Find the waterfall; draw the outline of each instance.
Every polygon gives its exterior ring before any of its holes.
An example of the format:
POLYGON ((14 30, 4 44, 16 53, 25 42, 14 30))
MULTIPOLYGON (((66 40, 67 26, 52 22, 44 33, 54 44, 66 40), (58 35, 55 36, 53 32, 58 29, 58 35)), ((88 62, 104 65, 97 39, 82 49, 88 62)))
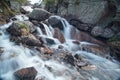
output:
POLYGON ((52 32, 48 26, 46 24, 42 23, 45 29, 46 35, 50 37, 53 37, 53 33, 52 32))
MULTIPOLYGON (((79 43, 81 44, 75 44, 73 43, 70 35, 71 27, 72 27, 65 19, 58 17, 61 21, 64 27, 64 32, 63 30, 64 36, 67 39, 65 43, 61 44, 58 39, 57 39, 53 37, 54 33, 54 28, 53 30, 52 26, 47 26, 46 24, 42 23, 44 27, 46 34, 46 35, 43 34, 42 29, 39 28, 41 27, 37 27, 37 29, 38 35, 44 37, 49 38, 54 40, 56 44, 51 46, 49 46, 57 50, 54 51, 57 51, 58 49, 58 45, 60 45, 64 46, 65 49, 63 50, 69 50, 73 56, 76 54, 83 56, 84 60, 89 61, 91 65, 89 66, 90 65, 86 66, 90 68, 96 68, 93 70, 86 70, 89 68, 87 68, 81 67, 79 72, 76 68, 76 66, 72 66, 72 68, 70 65, 58 60, 60 60, 62 59, 58 57, 65 55, 59 55, 63 53, 60 53, 56 52, 56 54, 52 54, 56 56, 54 56, 50 59, 43 59, 43 57, 42 52, 40 52, 33 48, 34 49, 30 49, 21 45, 17 45, 13 42, 10 41, 10 36, 6 31, 6 30, 12 23, 12 21, 9 23, 2 26, 0 26, 0 33, 3 35, 0 35, 0 48, 3 48, 4 50, 5 51, 1 54, 0 52, 0 80, 16 80, 14 74, 14 72, 23 68, 32 67, 34 67, 37 71, 38 72, 36 78, 35 76, 35 80, 42 80, 41 78, 43 78, 43 80, 116 80, 120 77, 120 64, 113 61, 111 61, 88 52, 82 51, 82 49, 81 45, 86 44, 93 45, 92 43, 82 42, 79 43), (79 48, 81 49, 76 49, 79 48)), ((21 16, 17 17, 19 21, 22 21, 27 20, 21 16)))

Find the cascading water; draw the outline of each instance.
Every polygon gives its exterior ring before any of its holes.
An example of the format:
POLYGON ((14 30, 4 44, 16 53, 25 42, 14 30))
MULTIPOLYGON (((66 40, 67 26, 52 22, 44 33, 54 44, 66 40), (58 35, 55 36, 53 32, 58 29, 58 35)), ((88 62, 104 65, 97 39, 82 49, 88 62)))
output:
MULTIPOLYGON (((76 51, 72 51, 72 48, 77 48, 77 47, 81 48, 80 45, 85 44, 90 44, 85 42, 84 42, 77 46, 70 41, 73 41, 69 39, 71 39, 70 32, 71 28, 69 23, 64 19, 62 18, 60 18, 64 26, 64 37, 66 38, 66 42, 63 44, 62 44, 67 50, 71 50, 74 54, 71 55, 79 54, 83 56, 88 61, 93 65, 94 65, 96 69, 94 70, 80 70, 80 72, 78 72, 76 68, 72 67, 70 67, 66 64, 63 64, 55 59, 45 60, 40 56, 39 56, 40 54, 41 53, 34 49, 30 49, 25 47, 22 45, 17 45, 13 42, 10 42, 9 38, 10 38, 8 33, 6 32, 6 28, 7 28, 13 23, 11 22, 3 26, 0 26, 0 32, 3 34, 1 35, 0 36, 0 47, 4 49, 4 52, 1 54, 0 59, 0 80, 15 80, 14 76, 14 72, 20 69, 28 67, 34 67, 37 71, 38 72, 36 78, 36 80, 42 80, 41 78, 42 76, 43 80, 117 80, 120 76, 120 67, 119 63, 115 63, 104 58, 98 56, 91 53, 85 52, 80 49, 76 51), (52 70, 51 72, 48 68, 49 66, 52 70), (74 76, 75 78, 72 77, 74 76)), ((50 37, 55 40, 56 40, 53 36, 54 33, 52 29, 46 25, 44 24, 43 24, 45 29, 46 35, 44 35, 42 31, 38 26, 37 28, 38 34, 39 36, 50 37)), ((20 19, 17 20, 23 21, 20 16, 20 19)), ((56 44, 57 45, 61 43, 56 44)), ((54 48, 56 48, 55 46, 54 48)))

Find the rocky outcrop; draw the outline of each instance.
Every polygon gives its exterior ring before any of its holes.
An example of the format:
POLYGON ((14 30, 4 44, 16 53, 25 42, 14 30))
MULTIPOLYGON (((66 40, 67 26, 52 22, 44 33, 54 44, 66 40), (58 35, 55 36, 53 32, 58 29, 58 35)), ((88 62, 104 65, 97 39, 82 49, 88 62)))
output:
MULTIPOLYGON (((73 0, 75 1, 71 0, 66 0, 68 1, 62 1, 62 3, 58 3, 59 6, 58 7, 57 9, 56 7, 58 14, 63 15, 68 14, 77 15, 81 21, 85 22, 86 23, 90 23, 94 24, 100 20, 105 14, 107 14, 108 9, 108 5, 107 1, 101 0, 89 0, 91 1, 87 0, 73 0)), ((50 8, 53 8, 54 10, 54 8, 50 6, 49 5, 49 4, 47 5, 45 5, 50 7, 49 8, 49 10, 48 8, 47 10, 49 11, 53 9, 50 9, 50 8)), ((50 11, 52 12, 54 11, 50 11)))
POLYGON ((51 14, 52 13, 50 13, 47 11, 43 9, 37 8, 35 8, 29 15, 29 19, 32 20, 43 21, 47 19, 48 19, 51 14))
POLYGON ((16 36, 29 35, 27 34, 32 33, 36 30, 36 26, 35 28, 32 23, 28 21, 14 21, 13 23, 7 30, 12 36, 16 36))
POLYGON ((34 80, 37 74, 37 72, 35 68, 33 67, 29 67, 27 68, 23 68, 15 72, 14 74, 17 80, 34 80))

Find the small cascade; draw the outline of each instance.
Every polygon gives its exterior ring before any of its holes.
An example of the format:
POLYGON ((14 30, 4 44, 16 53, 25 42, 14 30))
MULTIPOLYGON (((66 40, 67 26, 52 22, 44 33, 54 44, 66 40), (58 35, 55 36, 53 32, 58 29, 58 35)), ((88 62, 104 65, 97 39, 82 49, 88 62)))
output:
POLYGON ((62 23, 64 27, 64 34, 66 39, 71 39, 71 31, 72 25, 69 24, 68 21, 63 18, 62 19, 62 23))
POLYGON ((46 24, 42 23, 45 29, 46 35, 50 37, 53 37, 53 34, 51 30, 46 24))
POLYGON ((37 26, 37 31, 39 35, 43 35, 43 34, 42 30, 38 27, 37 26))

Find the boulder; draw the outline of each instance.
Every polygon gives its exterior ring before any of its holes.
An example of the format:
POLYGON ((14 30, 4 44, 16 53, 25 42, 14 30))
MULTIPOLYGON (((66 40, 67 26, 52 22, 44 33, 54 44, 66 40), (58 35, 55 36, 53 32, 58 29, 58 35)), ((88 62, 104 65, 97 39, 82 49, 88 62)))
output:
POLYGON ((13 24, 6 30, 13 36, 21 36, 25 34, 26 35, 30 33, 32 33, 36 30, 36 26, 35 28, 32 23, 28 21, 14 21, 13 24))
POLYGON ((16 80, 34 80, 37 74, 37 72, 35 68, 33 67, 29 67, 27 68, 23 68, 19 70, 14 73, 16 80))
POLYGON ((56 38, 62 43, 66 42, 65 41, 65 39, 61 31, 59 30, 61 29, 55 28, 54 31, 54 38, 56 38))
POLYGON ((105 38, 110 38, 114 36, 115 35, 114 31, 109 28, 105 28, 107 29, 104 29, 104 31, 102 35, 101 36, 105 38))
POLYGON ((104 30, 102 27, 98 26, 97 26, 93 28, 91 32, 92 35, 96 37, 101 36, 103 34, 104 30))
POLYGON ((29 15, 29 19, 32 20, 43 21, 47 19, 48 19, 51 14, 52 13, 50 13, 47 11, 43 9, 37 8, 35 8, 29 15))
POLYGON ((97 44, 102 45, 106 45, 104 43, 94 38, 88 34, 82 31, 80 31, 73 27, 71 33, 71 35, 72 39, 80 41, 84 41, 97 44))
POLYGON ((55 42, 54 40, 49 38, 45 38, 48 45, 52 45, 56 43, 55 42))
POLYGON ((52 8, 51 6, 53 5, 49 4, 47 5, 51 5, 47 10, 49 11, 55 8, 56 7, 57 11, 57 14, 62 15, 70 14, 78 16, 78 17, 82 22, 94 24, 100 21, 103 17, 104 16, 108 13, 108 2, 104 0, 73 0, 75 1, 71 0, 64 0, 60 3, 57 4, 60 6, 55 6, 54 7, 54 3, 52 8), (64 5, 65 4, 67 5, 64 5))
POLYGON ((58 29, 63 30, 64 28, 62 23, 60 19, 60 17, 56 16, 52 16, 48 19, 48 23, 54 28, 60 28, 58 29))
POLYGON ((42 46, 42 44, 39 39, 37 39, 34 35, 30 34, 32 35, 26 36, 21 37, 21 43, 25 44, 29 46, 42 46))

